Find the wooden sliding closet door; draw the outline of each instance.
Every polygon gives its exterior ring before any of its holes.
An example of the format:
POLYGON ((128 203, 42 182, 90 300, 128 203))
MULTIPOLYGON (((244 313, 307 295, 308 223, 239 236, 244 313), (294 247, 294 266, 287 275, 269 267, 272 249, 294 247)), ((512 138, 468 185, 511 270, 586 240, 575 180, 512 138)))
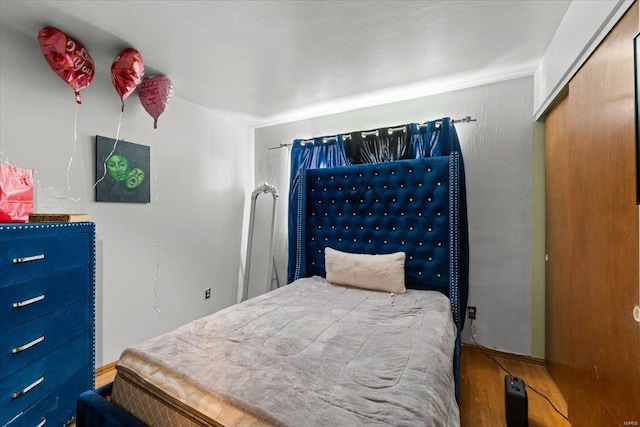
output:
POLYGON ((546 137, 546 240, 548 259, 546 266, 546 356, 550 372, 567 400, 570 422, 575 426, 619 426, 640 424, 640 327, 632 316, 633 307, 638 303, 639 252, 638 247, 638 208, 635 202, 635 136, 633 38, 638 33, 638 6, 636 2, 569 83, 568 94, 549 114, 545 121, 546 137))

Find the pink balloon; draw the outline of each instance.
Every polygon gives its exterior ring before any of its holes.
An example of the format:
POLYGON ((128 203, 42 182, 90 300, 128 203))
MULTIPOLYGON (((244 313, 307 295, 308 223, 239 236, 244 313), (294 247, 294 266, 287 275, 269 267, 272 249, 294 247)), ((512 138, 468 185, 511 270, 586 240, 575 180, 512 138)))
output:
POLYGON ((90 84, 94 76, 94 63, 89 53, 82 44, 56 28, 52 27, 44 27, 38 33, 39 44, 42 52, 51 69, 71 87, 75 94, 76 103, 81 104, 80 90, 81 90, 90 84))
POLYGON ((122 112, 124 108, 124 101, 135 89, 142 80, 144 73, 144 62, 140 53, 136 50, 132 48, 125 48, 114 60, 111 67, 111 73, 112 83, 115 89, 122 101, 122 112))
POLYGON ((144 108, 154 119, 154 129, 157 129, 157 122, 158 118, 164 111, 173 95, 173 86, 171 81, 165 74, 143 79, 140 85, 139 96, 141 103, 144 108))

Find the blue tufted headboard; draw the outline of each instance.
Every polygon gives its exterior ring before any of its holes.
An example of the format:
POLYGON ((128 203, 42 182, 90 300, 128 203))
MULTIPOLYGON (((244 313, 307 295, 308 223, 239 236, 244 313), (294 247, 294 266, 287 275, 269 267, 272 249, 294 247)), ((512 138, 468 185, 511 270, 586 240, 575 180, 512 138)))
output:
POLYGON ((451 299, 454 322, 461 329, 461 315, 464 311, 459 302, 460 255, 458 213, 459 207, 458 176, 458 153, 454 152, 449 156, 320 169, 309 169, 305 173, 298 202, 302 220, 296 233, 297 255, 294 278, 316 275, 325 276, 324 248, 328 246, 341 251, 353 253, 384 254, 402 251, 406 253, 405 280, 407 288, 439 290, 451 299))

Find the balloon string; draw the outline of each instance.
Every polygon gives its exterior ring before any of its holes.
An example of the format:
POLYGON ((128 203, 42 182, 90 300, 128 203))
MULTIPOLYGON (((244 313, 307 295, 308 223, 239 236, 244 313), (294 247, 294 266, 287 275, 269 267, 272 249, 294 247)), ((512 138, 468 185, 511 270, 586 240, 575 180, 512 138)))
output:
POLYGON ((156 272, 154 280, 154 295, 155 297, 154 308, 158 315, 161 315, 161 312, 159 304, 159 300, 158 287, 160 272, 160 264, 158 252, 159 252, 159 241, 157 231, 155 234, 155 252, 156 272))
POLYGON ((72 152, 68 164, 66 176, 67 189, 67 193, 70 194, 71 192, 70 179, 70 172, 77 146, 77 121, 79 109, 77 104, 75 105, 74 126, 74 142, 72 152))
POLYGON ((77 198, 71 197, 69 199, 76 202, 81 200, 85 196, 94 190, 100 182, 102 182, 106 176, 107 170, 107 161, 114 153, 117 147, 122 122, 123 112, 121 112, 119 116, 118 126, 117 127, 116 138, 114 142, 113 146, 109 154, 105 158, 103 164, 103 175, 98 179, 96 181, 89 190, 80 196, 76 197, 77 198))
MULTIPOLYGON (((156 272, 154 280, 154 295, 155 297, 154 308, 158 315, 161 315, 161 312, 159 302, 159 295, 158 291, 160 276, 160 268, 159 245, 158 233, 156 231, 155 235, 155 252, 156 272)), ((154 132, 155 160, 155 172, 154 177, 156 217, 156 230, 160 229, 159 228, 159 222, 158 218, 159 212, 157 208, 158 204, 158 171, 159 167, 158 158, 158 143, 157 132, 155 129, 154 132)))

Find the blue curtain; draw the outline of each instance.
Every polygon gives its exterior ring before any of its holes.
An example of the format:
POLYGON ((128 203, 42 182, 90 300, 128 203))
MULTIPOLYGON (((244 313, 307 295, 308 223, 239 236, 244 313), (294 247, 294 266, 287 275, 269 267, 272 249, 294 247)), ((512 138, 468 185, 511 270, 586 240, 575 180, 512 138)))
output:
POLYGON ((305 170, 350 165, 346 153, 343 135, 329 137, 321 137, 310 140, 294 140, 291 152, 288 229, 288 283, 292 282, 296 276, 295 271, 296 265, 301 264, 297 261, 304 255, 305 246, 297 239, 297 235, 304 235, 304 233, 295 233, 299 228, 305 226, 301 216, 303 210, 298 208, 301 202, 301 195, 299 191, 305 170))

